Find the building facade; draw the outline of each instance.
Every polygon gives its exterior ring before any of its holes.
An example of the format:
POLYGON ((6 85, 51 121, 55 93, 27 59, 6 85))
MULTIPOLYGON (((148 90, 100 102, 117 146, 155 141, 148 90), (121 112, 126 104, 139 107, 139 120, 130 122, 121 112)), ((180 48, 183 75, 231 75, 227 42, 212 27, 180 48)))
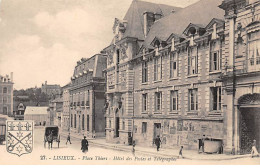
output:
POLYGON ((62 129, 65 131, 69 131, 70 127, 70 94, 69 90, 70 86, 70 83, 62 87, 62 92, 63 106, 63 110, 61 116, 62 114, 62 121, 61 126, 62 124, 62 129))
POLYGON ((103 70, 106 69, 106 57, 102 54, 97 54, 87 59, 83 58, 77 62, 77 65, 74 70, 74 73, 71 79, 71 85, 69 89, 70 95, 70 132, 74 134, 84 135, 88 137, 96 137, 105 136, 105 123, 104 116, 105 94, 105 76, 103 70))
POLYGON ((62 124, 63 118, 62 119, 63 114, 62 116, 63 110, 63 98, 60 94, 60 96, 55 98, 52 102, 53 108, 52 107, 54 119, 53 120, 54 125, 59 126, 57 127, 62 128, 62 124))
POLYGON ((11 116, 13 116, 13 84, 13 74, 12 72, 9 78, 9 75, 3 76, 0 75, 0 114, 11 116))
POLYGON ((137 1, 133 1, 123 20, 118 19, 116 18, 113 26, 114 38, 111 44, 103 50, 108 55, 107 62, 107 67, 106 71, 107 75, 107 93, 106 128, 106 137, 107 141, 127 144, 131 144, 134 124, 133 118, 135 111, 134 106, 136 106, 136 100, 134 100, 134 93, 136 78, 134 61, 132 62, 138 54, 140 47, 146 37, 149 30, 153 22, 157 21, 161 18, 170 14, 174 11, 178 11, 180 9, 178 8, 165 5, 160 5, 147 2, 137 1), (143 13, 145 13, 145 20, 143 20, 143 13))
POLYGON ((49 107, 45 107, 31 106, 27 106, 24 114, 24 120, 30 120, 34 121, 34 125, 37 126, 45 126, 47 123, 48 113, 49 107))
POLYGON ((225 121, 227 138, 226 148, 234 153, 239 154, 239 153, 243 154, 251 152, 251 148, 254 138, 257 142, 258 152, 260 149, 260 126, 259 122, 260 116, 260 2, 257 0, 238 0, 232 1, 224 0, 220 6, 225 12, 225 32, 226 42, 225 44, 226 52, 222 54, 226 61, 225 71, 223 71, 223 77, 224 87, 226 91, 225 94, 225 121))
POLYGON ((57 84, 53 85, 47 84, 47 82, 46 80, 44 84, 42 84, 41 91, 42 92, 49 96, 49 97, 53 98, 57 95, 60 95, 61 93, 61 89, 60 85, 55 85, 57 84))
POLYGON ((161 138, 163 146, 168 147, 184 146, 188 149, 198 149, 199 142, 203 135, 221 145, 227 153, 248 153, 254 138, 259 144, 259 113, 259 54, 259 1, 232 0, 201 0, 183 9, 176 9, 168 15, 164 13, 158 13, 154 7, 141 12, 139 6, 150 6, 141 4, 146 2, 133 1, 123 21, 116 18, 113 29, 115 37, 111 45, 104 49, 108 56, 107 79, 107 86, 106 137, 108 141, 112 141, 129 144, 131 138, 138 144, 152 146, 157 135, 161 138), (131 12, 137 10, 142 14, 140 26, 133 14, 128 18, 131 12), (136 38, 138 32, 143 35, 136 38), (135 21, 135 25, 132 25, 131 20, 135 21), (142 26, 142 31, 137 30, 142 26), (196 15, 192 12, 196 10, 196 15))

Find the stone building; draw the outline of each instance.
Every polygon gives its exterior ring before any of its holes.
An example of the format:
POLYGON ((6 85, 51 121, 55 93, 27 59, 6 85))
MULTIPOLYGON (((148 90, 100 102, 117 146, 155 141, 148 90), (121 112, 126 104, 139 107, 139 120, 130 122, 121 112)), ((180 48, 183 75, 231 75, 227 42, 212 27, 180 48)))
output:
POLYGON ((237 154, 242 153, 250 153, 253 140, 255 139, 257 143, 258 151, 260 150, 260 121, 259 123, 260 115, 260 0, 224 0, 220 6, 225 12, 225 52, 223 52, 223 58, 225 59, 226 63, 222 78, 224 87, 226 91, 225 94, 225 107, 224 111, 225 115, 225 122, 227 139, 226 146, 227 150, 237 154))
POLYGON ((83 58, 79 61, 77 63, 76 67, 75 67, 73 76, 71 78, 71 85, 69 89, 70 95, 70 132, 75 134, 84 135, 88 137, 96 137, 105 136, 105 121, 104 116, 105 94, 105 75, 103 71, 106 67, 106 57, 102 54, 97 54, 87 59, 83 58))
POLYGON ((10 78, 9 75, 3 76, 0 75, 0 114, 11 116, 13 115, 13 82, 13 73, 11 72, 10 78))
POLYGON ((123 21, 116 18, 113 29, 115 37, 111 45, 104 49, 108 56, 107 79, 107 87, 106 136, 108 141, 114 141, 129 145, 132 137, 137 144, 153 146, 155 137, 160 136, 164 147, 175 147, 181 145, 188 149, 198 149, 199 140, 204 135, 208 138, 224 145, 225 152, 248 153, 254 138, 259 143, 259 86, 260 79, 259 74, 259 1, 247 0, 202 0, 182 9, 176 9, 169 14, 159 13, 153 8, 140 11, 146 7, 157 5, 139 1, 133 1, 123 21), (136 21, 132 11, 139 11, 140 15, 136 21), (135 21, 133 26, 131 20, 135 21))
POLYGON ((70 86, 70 83, 62 87, 62 91, 63 105, 63 110, 61 116, 62 114, 62 129, 66 131, 69 131, 70 125, 70 94, 69 90, 70 86))
POLYGON ((54 120, 53 124, 61 128, 62 126, 63 117, 62 119, 63 107, 63 97, 61 96, 59 97, 57 97, 52 101, 51 102, 53 106, 52 110, 53 109, 54 118, 53 122, 54 120))
POLYGON ((47 82, 46 80, 44 84, 42 84, 41 91, 42 92, 49 96, 50 97, 54 98, 56 95, 60 95, 61 93, 61 89, 60 85, 55 84, 53 85, 47 84, 47 82))
POLYGON ((48 112, 49 108, 47 107, 31 106, 27 106, 24 114, 24 120, 30 120, 34 121, 34 125, 37 126, 45 126, 47 124, 48 112))
POLYGON ((107 62, 107 67, 106 71, 107 75, 107 93, 106 128, 106 137, 107 141, 124 143, 125 144, 131 143, 132 132, 133 128, 133 116, 135 111, 134 106, 138 103, 134 99, 134 90, 136 87, 134 83, 136 79, 135 69, 135 65, 133 61, 137 55, 140 48, 147 35, 148 32, 154 22, 158 22, 161 18, 165 17, 179 10, 179 8, 165 5, 154 4, 152 3, 134 0, 132 3, 123 20, 115 19, 113 28, 114 38, 109 46, 104 49, 104 52, 108 55, 107 62))

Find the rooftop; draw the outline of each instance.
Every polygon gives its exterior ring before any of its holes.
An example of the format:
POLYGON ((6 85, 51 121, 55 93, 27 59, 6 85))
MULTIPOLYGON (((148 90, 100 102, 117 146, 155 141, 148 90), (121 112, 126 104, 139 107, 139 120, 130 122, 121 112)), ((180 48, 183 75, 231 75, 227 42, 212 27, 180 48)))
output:
POLYGON ((24 115, 47 115, 48 113, 48 107, 44 107, 32 106, 27 106, 25 111, 24 115))

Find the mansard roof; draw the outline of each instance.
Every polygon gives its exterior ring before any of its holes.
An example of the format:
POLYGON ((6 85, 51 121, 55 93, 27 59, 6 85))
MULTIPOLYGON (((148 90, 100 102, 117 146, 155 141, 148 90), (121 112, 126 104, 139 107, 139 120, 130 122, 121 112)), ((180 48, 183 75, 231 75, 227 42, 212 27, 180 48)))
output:
POLYGON ((175 11, 177 11, 182 8, 160 4, 158 4, 147 2, 137 0, 133 0, 133 1, 125 16, 123 20, 127 21, 127 26, 124 34, 122 38, 127 37, 132 37, 136 38, 140 40, 144 40, 145 36, 144 37, 143 23, 144 25, 143 14, 145 12, 151 12, 155 13, 160 14, 165 17, 172 13, 173 9, 175 11))
POLYGON ((161 19, 154 23, 149 32, 147 37, 144 42, 145 47, 148 48, 155 36, 160 39, 166 41, 172 33, 179 36, 179 37, 183 37, 183 32, 187 26, 191 23, 196 23, 196 25, 198 25, 202 27, 206 27, 210 21, 214 18, 223 19, 224 21, 224 10, 220 9, 218 6, 221 4, 222 0, 200 0, 200 1, 178 11, 179 12, 173 13, 161 19))

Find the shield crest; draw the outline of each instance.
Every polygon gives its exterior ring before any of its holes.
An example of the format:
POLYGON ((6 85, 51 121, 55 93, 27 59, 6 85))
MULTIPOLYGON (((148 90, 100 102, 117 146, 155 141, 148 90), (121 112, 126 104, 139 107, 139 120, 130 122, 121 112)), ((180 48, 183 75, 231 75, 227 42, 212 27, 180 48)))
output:
POLYGON ((33 149, 33 121, 6 121, 6 128, 7 132, 6 137, 6 149, 8 153, 14 154, 20 157, 21 155, 31 153, 33 149))

